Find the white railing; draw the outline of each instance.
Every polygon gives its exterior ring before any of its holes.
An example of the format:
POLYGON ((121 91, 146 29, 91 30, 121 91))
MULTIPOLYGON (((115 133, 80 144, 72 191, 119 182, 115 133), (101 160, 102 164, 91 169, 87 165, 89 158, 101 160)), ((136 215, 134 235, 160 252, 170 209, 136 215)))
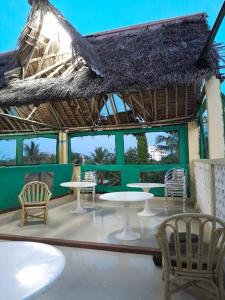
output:
POLYGON ((196 197, 198 206, 202 213, 210 214, 218 217, 225 222, 225 159, 215 159, 213 160, 201 160, 195 161, 195 177, 196 197))

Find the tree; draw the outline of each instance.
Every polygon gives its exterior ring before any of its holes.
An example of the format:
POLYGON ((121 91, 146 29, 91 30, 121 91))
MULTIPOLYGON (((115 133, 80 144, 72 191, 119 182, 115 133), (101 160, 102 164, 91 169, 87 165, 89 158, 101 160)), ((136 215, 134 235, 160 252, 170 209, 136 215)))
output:
POLYGON ((137 160, 138 164, 147 164, 149 161, 148 145, 146 136, 143 132, 143 134, 138 134, 136 135, 137 139, 137 160))
POLYGON ((136 147, 132 148, 131 147, 124 153, 124 157, 125 163, 129 164, 129 163, 133 164, 133 163, 137 162, 137 149, 136 147))
MULTIPOLYGON (((105 148, 104 149, 101 147, 97 147, 91 155, 91 160, 93 163, 100 164, 107 164, 114 163, 116 159, 115 154, 110 152, 105 148)), ((98 174, 98 178, 100 186, 101 185, 103 184, 105 177, 104 179, 104 172, 99 171, 98 174)))
POLYGON ((110 152, 105 148, 104 149, 101 147, 97 147, 91 155, 91 159, 94 163, 99 164, 106 164, 113 163, 115 160, 115 154, 110 152))
POLYGON ((164 151, 165 153, 160 162, 161 163, 165 163, 165 164, 177 162, 179 159, 179 139, 177 131, 169 131, 166 136, 162 135, 157 136, 156 139, 156 144, 158 149, 164 151))
POLYGON ((179 144, 178 133, 175 131, 171 131, 167 133, 167 136, 162 135, 158 135, 156 138, 156 144, 158 148, 167 152, 169 152, 170 155, 174 155, 178 153, 179 144))
POLYGON ((33 142, 32 140, 29 146, 29 144, 25 144, 24 147, 24 155, 27 161, 31 163, 36 163, 40 161, 40 153, 39 144, 35 144, 34 140, 33 142))

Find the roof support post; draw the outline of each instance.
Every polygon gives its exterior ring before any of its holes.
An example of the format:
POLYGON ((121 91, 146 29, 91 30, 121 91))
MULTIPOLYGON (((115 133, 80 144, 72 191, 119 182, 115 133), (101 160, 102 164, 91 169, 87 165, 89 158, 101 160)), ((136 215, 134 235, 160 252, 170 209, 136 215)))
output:
POLYGON ((220 80, 214 76, 206 82, 205 87, 208 115, 208 137, 209 155, 209 159, 224 158, 224 149, 225 151, 224 142, 224 128, 223 113, 221 96, 220 87, 220 80))
POLYGON ((195 183, 194 165, 194 161, 198 159, 200 159, 199 150, 199 134, 198 125, 197 121, 191 121, 193 122, 188 122, 188 140, 189 160, 190 180, 190 193, 191 199, 195 201, 196 200, 195 183))
POLYGON ((64 131, 60 131, 59 134, 59 163, 62 164, 67 164, 68 162, 68 133, 64 131))

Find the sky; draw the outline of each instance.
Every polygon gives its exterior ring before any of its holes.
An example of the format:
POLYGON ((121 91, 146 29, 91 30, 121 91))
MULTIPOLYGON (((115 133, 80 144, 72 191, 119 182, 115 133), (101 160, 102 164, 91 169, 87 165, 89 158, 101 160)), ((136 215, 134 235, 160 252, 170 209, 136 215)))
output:
MULTIPOLYGON (((51 3, 59 9, 66 18, 80 33, 84 35, 111 29, 148 22, 168 18, 196 13, 203 12, 207 12, 209 26, 212 28, 224 0, 134 0, 116 0, 112 1, 94 0, 79 1, 75 0, 52 0, 51 3)), ((6 1, 0 0, 0 52, 4 52, 12 50, 16 48, 18 38, 25 24, 30 10, 30 6, 27 0, 10 0, 6 1)), ((225 20, 224 19, 215 41, 225 43, 225 20)), ((3 150, 12 151, 10 148, 5 146, 3 150)))
MULTIPOLYGON (((81 34, 88 34, 101 31, 152 21, 195 13, 202 12, 206 12, 209 16, 208 21, 210 26, 212 26, 218 14, 224 0, 135 0, 116 0, 112 1, 94 0, 85 1, 69 0, 52 0, 51 3, 57 7, 61 12, 81 34)), ((6 1, 0 0, 0 33, 1 37, 0 44, 0 52, 12 50, 15 48, 19 35, 25 24, 30 8, 27 0, 12 0, 6 1)), ((216 39, 223 42, 225 38, 225 20, 216 39)))

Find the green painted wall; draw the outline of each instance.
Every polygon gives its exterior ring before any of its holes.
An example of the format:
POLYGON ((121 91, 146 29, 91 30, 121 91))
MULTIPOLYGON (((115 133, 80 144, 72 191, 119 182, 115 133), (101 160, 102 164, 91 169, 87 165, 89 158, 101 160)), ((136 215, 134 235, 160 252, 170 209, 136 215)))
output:
MULTIPOLYGON (((121 186, 97 186, 97 192, 108 192, 113 191, 130 190, 126 186, 127 183, 135 182, 139 182, 140 174, 142 172, 165 171, 175 167, 183 167, 188 171, 188 148, 187 125, 180 125, 178 126, 171 126, 154 128, 142 129, 119 130, 115 131, 99 131, 82 133, 70 134, 70 138, 75 136, 96 135, 101 135, 111 134, 115 135, 116 151, 116 164, 110 165, 86 165, 82 166, 82 171, 90 170, 103 171, 119 171, 121 174, 121 186), (124 148, 123 135, 135 133, 170 131, 168 130, 178 130, 180 145, 179 143, 180 160, 178 164, 157 165, 153 165, 124 164, 124 148)), ((35 173, 44 172, 52 172, 54 175, 53 187, 52 188, 53 197, 61 196, 67 193, 68 189, 60 187, 60 183, 71 180, 73 166, 71 164, 59 164, 31 165, 22 165, 23 143, 23 139, 41 136, 43 137, 58 138, 57 133, 48 133, 44 134, 33 134, 27 135, 23 134, 19 135, 1 135, 0 139, 17 139, 17 152, 16 160, 17 166, 0 167, 0 210, 1 210, 19 207, 18 195, 25 183, 24 179, 26 174, 31 172, 35 173)), ((154 193, 159 196, 163 196, 163 189, 155 189, 154 193)), ((69 143, 69 158, 71 158, 71 146, 69 143)))
POLYGON ((66 181, 70 181, 72 173, 72 164, 60 165, 55 164, 53 165, 46 165, 24 166, 0 167, 0 210, 8 209, 12 208, 16 208, 20 206, 18 198, 18 195, 22 189, 25 183, 24 179, 26 174, 32 172, 32 173, 47 172, 53 172, 53 184, 52 193, 53 193, 52 197, 60 196, 65 194, 69 191, 61 186, 60 188, 60 183, 66 181))

